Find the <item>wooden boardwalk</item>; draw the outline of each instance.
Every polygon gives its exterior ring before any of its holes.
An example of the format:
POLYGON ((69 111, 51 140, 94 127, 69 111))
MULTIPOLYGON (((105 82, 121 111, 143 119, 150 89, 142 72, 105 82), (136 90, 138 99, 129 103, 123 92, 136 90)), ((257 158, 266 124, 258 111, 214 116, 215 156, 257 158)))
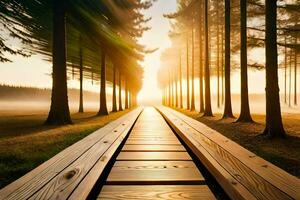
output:
POLYGON ((216 188, 213 183, 221 187, 230 199, 260 199, 281 200, 300 199, 300 180, 242 147, 209 127, 172 109, 161 106, 156 109, 149 107, 144 109, 138 108, 110 123, 69 147, 14 182, 0 190, 0 200, 5 199, 19 200, 24 199, 69 199, 80 200, 94 198, 116 200, 121 199, 128 200, 139 199, 143 200, 162 199, 211 199, 220 198, 220 194, 213 194, 207 183, 216 188), (193 153, 195 161, 202 164, 215 180, 212 182, 205 179, 184 147, 189 148, 189 152, 193 153), (184 146, 179 141, 185 142, 184 146))
POLYGON ((205 183, 205 180, 186 150, 182 145, 166 122, 157 110, 153 108, 145 108, 133 128, 122 150, 118 156, 114 165, 108 176, 106 183, 103 187, 99 195, 98 199, 141 199, 145 200, 160 199, 215 199, 213 194, 205 183))

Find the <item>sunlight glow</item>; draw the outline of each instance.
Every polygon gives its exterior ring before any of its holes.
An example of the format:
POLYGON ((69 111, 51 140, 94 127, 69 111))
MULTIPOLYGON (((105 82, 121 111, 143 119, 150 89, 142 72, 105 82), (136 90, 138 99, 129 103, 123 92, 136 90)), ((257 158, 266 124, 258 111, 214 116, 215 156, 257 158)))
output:
POLYGON ((164 18, 163 14, 175 12, 177 7, 176 0, 172 0, 164 1, 161 0, 154 3, 153 7, 146 11, 145 13, 147 17, 153 17, 149 25, 152 29, 150 31, 146 32, 140 40, 141 44, 145 45, 148 49, 155 48, 160 48, 156 53, 146 55, 145 59, 142 65, 144 68, 144 76, 143 87, 138 96, 139 103, 144 104, 153 104, 160 103, 161 99, 161 93, 157 83, 157 73, 160 66, 160 56, 162 52, 166 48, 170 47, 171 43, 169 39, 168 34, 170 27, 168 19, 164 18))

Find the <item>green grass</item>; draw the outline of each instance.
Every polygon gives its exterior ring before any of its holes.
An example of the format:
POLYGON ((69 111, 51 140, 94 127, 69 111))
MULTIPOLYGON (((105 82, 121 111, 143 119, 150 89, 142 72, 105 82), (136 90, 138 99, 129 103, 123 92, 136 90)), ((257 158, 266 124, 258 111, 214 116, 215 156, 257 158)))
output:
MULTIPOLYGON (((13 130, 13 127, 7 128, 10 135, 3 133, 4 136, 0 137, 0 188, 1 188, 22 176, 39 165, 52 157, 67 147, 78 141, 111 121, 116 119, 129 111, 123 111, 116 113, 112 113, 108 116, 94 117, 95 113, 75 114, 73 116, 74 125, 60 126, 40 127, 43 122, 45 115, 31 116, 24 117, 24 121, 20 120, 14 122, 17 122, 15 130, 13 130), (36 129, 32 126, 28 127, 28 122, 29 124, 32 119, 36 127, 36 129), (23 129, 27 134, 21 134, 23 129), (36 121, 40 119, 40 123, 36 121)), ((2 122, 7 122, 7 117, 4 121, 0 119, 0 127, 2 122)), ((12 116, 11 120, 13 120, 12 116)))

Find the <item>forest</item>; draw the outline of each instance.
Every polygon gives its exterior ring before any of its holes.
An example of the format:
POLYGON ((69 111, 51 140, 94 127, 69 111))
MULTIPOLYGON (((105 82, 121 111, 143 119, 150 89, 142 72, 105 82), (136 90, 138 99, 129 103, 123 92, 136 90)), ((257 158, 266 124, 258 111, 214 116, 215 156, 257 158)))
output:
POLYGON ((175 13, 171 13, 164 15, 172 22, 172 29, 169 34, 172 41, 172 47, 164 51, 161 57, 162 65, 158 77, 163 96, 162 104, 192 111, 196 109, 195 102, 199 101, 197 110, 205 116, 213 116, 212 103, 212 89, 216 90, 216 103, 218 108, 223 108, 222 119, 233 118, 231 90, 232 85, 231 76, 233 72, 238 70, 240 74, 240 92, 241 106, 237 122, 253 122, 249 107, 248 70, 264 70, 266 83, 265 91, 266 117, 266 125, 263 134, 269 138, 282 137, 286 135, 282 122, 281 111, 281 104, 286 104, 290 107, 298 106, 299 80, 299 33, 300 5, 298 1, 262 1, 258 0, 242 1, 233 0, 217 1, 195 1, 179 1, 179 10, 175 13), (255 49, 265 49, 265 61, 251 58, 248 53, 255 49), (279 88, 279 82, 281 78, 285 79, 283 87, 279 88), (211 88, 212 76, 216 84, 216 88, 211 88), (198 85, 199 90, 195 91, 195 84, 198 85), (282 94, 284 102, 280 101, 282 94))
POLYGON ((187 196, 200 194, 203 189, 217 199, 231 199, 228 197, 256 197, 260 199, 274 199, 282 197, 298 198, 300 187, 300 30, 300 0, 73 0, 0 0, 0 198, 25 199, 45 196, 57 199, 77 199, 77 195, 94 198, 104 195, 116 195, 110 187, 118 186, 125 187, 123 199, 131 195, 153 195, 152 186, 159 193, 180 195, 187 192, 187 196), (133 183, 138 183, 137 192, 133 183))
POLYGON ((143 71, 139 62, 143 60, 143 56, 150 50, 146 50, 144 46, 140 45, 137 40, 148 28, 145 24, 148 20, 141 14, 141 10, 151 7, 151 1, 124 1, 117 3, 109 1, 63 1, 57 0, 41 1, 5 0, 0 2, 0 22, 2 30, 0 40, 0 62, 10 62, 9 54, 27 57, 37 54, 42 55, 43 59, 52 63, 52 82, 51 105, 48 117, 45 123, 60 125, 72 123, 69 111, 67 85, 68 79, 78 79, 80 84, 80 91, 79 112, 83 112, 83 79, 100 83, 100 104, 98 115, 108 115, 106 95, 106 83, 112 84, 112 112, 124 110, 136 104, 136 96, 142 85, 142 77, 143 71), (117 102, 117 92, 118 94, 118 105, 117 102), (20 45, 11 45, 15 43, 20 45))

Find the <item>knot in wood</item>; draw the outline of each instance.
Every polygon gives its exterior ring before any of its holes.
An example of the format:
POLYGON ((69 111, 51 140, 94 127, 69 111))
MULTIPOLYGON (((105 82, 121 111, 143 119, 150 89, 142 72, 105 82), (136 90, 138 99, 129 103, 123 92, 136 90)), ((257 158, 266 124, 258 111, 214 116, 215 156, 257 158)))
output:
POLYGON ((64 178, 68 180, 72 178, 73 176, 74 178, 74 175, 78 172, 75 170, 75 169, 68 172, 64 175, 64 178))

